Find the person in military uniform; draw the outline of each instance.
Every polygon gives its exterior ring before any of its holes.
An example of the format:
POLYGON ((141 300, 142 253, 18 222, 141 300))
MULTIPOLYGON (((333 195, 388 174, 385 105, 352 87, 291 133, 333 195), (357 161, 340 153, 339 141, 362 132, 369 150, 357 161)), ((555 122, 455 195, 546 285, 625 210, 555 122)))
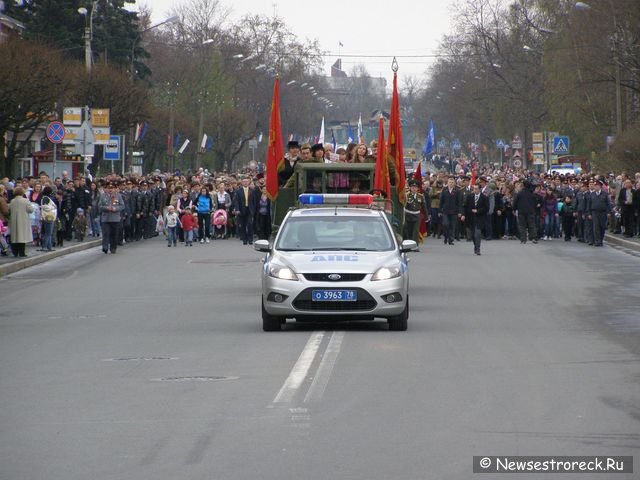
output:
POLYGON ((98 207, 101 214, 102 246, 102 250, 105 254, 109 251, 115 255, 118 244, 117 234, 121 220, 121 213, 125 207, 123 199, 114 183, 107 184, 107 191, 101 197, 98 203, 98 207))
POLYGON ((575 232, 578 242, 585 243, 585 232, 584 228, 586 213, 586 209, 587 201, 586 199, 588 183, 582 183, 579 191, 575 194, 575 198, 574 207, 575 207, 574 216, 576 220, 576 230, 575 232))
POLYGON ((420 191, 420 182, 415 179, 409 180, 409 193, 407 194, 406 203, 404 207, 405 217, 404 234, 403 239, 418 241, 419 230, 421 217, 421 212, 425 212, 425 218, 427 214, 427 207, 424 195, 420 191))
POLYGON ((588 183, 588 188, 585 194, 584 221, 583 227, 584 229, 584 235, 585 241, 588 245, 593 246, 594 244, 594 238, 593 219, 591 213, 591 201, 592 195, 595 190, 595 184, 592 178, 588 183))
POLYGON ((607 215, 611 213, 612 209, 609 195, 602 190, 602 181, 598 180, 595 183, 595 189, 590 197, 590 214, 593 225, 593 232, 594 246, 602 247, 607 224, 607 215))
POLYGON ((289 141, 288 146, 288 152, 287 156, 284 160, 284 167, 278 174, 278 181, 280 188, 287 184, 287 182, 293 174, 294 168, 299 159, 300 151, 300 144, 296 141, 289 141))

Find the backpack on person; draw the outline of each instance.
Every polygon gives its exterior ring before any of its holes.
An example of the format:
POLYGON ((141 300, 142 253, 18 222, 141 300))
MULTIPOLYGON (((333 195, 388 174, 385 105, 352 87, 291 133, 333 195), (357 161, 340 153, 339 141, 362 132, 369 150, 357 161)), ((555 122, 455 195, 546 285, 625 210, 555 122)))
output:
POLYGON ((44 197, 49 201, 46 203, 44 203, 44 198, 41 208, 41 217, 43 221, 48 222, 55 222, 57 218, 57 208, 55 204, 49 197, 44 197))

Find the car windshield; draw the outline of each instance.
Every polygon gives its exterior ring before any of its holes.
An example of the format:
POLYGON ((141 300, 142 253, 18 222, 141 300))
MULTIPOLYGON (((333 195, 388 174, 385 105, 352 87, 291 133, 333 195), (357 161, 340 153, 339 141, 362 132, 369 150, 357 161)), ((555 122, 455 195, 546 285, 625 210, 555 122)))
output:
POLYGON ((386 223, 382 218, 352 217, 331 217, 300 218, 295 217, 288 220, 283 226, 275 249, 287 251, 315 250, 387 251, 395 248, 392 235, 386 223))

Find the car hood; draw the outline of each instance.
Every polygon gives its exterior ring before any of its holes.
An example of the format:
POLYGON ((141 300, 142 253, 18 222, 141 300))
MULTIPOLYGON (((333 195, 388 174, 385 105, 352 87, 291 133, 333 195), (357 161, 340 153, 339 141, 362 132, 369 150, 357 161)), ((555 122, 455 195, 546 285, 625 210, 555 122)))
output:
POLYGON ((272 257, 272 261, 285 265, 297 273, 354 273, 371 274, 381 267, 400 261, 398 251, 375 252, 349 251, 316 251, 294 252, 278 252, 272 257))

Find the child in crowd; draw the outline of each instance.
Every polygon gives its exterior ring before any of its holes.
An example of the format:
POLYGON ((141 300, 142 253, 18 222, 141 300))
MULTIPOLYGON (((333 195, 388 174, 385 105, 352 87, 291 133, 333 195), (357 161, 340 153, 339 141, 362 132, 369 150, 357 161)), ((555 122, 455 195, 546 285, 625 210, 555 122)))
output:
POLYGON ((74 235, 77 241, 83 241, 87 231, 88 227, 88 222, 86 217, 82 208, 78 208, 76 211, 76 215, 72 223, 72 227, 74 232, 74 235))
POLYGON ((178 214, 175 210, 175 206, 169 204, 167 213, 164 218, 165 229, 167 229, 168 247, 174 246, 175 247, 177 243, 177 228, 181 223, 178 214))
POLYGON ((7 225, 4 224, 0 217, 0 256, 8 256, 8 251, 9 245, 7 239, 8 234, 9 230, 7 225))
POLYGON ((193 246, 193 239, 194 229, 197 224, 197 213, 192 213, 191 208, 185 208, 183 217, 181 222, 184 233, 185 241, 185 246, 193 246))

